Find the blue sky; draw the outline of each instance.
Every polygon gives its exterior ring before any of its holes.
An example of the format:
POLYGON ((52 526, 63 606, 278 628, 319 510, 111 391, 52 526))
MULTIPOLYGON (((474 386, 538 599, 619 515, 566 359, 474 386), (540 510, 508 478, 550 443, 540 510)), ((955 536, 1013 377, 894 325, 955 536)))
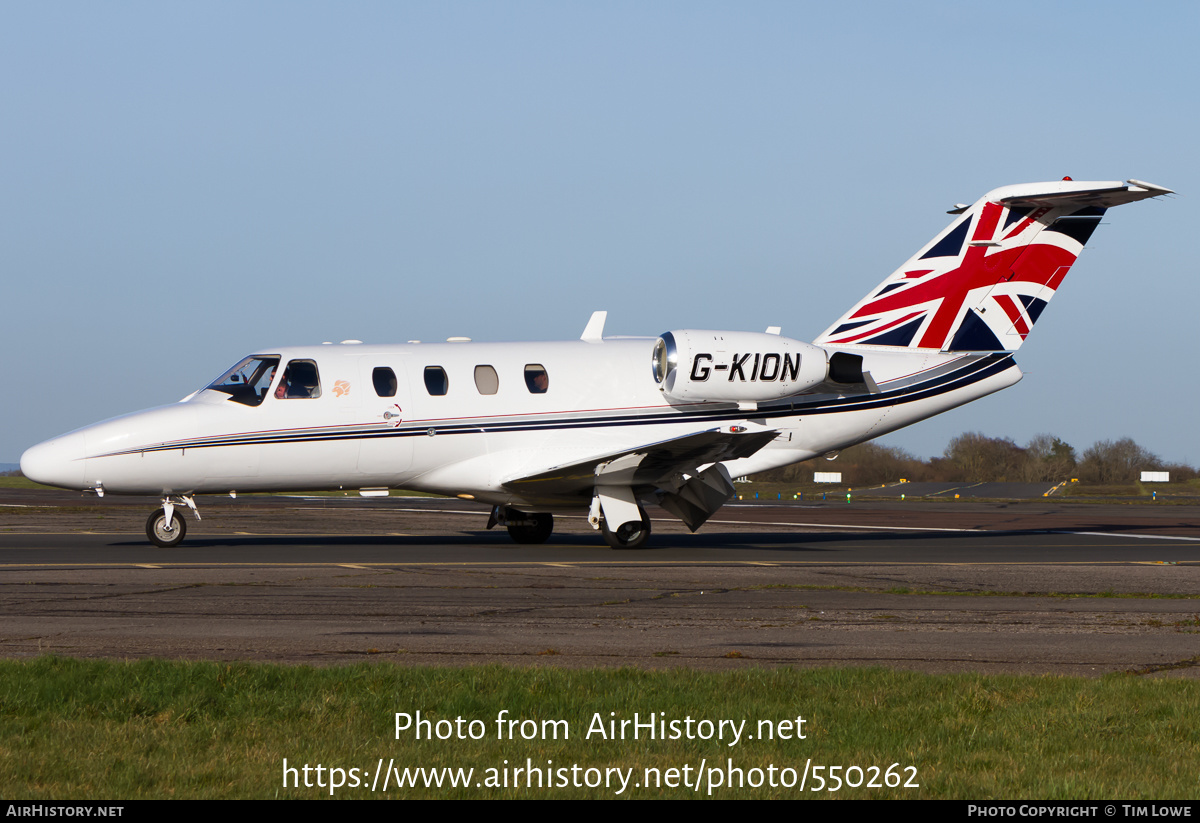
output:
POLYGON ((0 330, 0 461, 14 461, 32 443, 96 420, 178 399, 214 378, 244 354, 269 346, 356 338, 371 342, 575 338, 593 309, 609 310, 608 334, 654 334, 673 328, 783 329, 784 334, 809 341, 950 221, 944 210, 1001 185, 1048 179, 1142 179, 1181 191, 1181 197, 1113 209, 1017 358, 1028 377, 1015 388, 883 439, 928 457, 965 429, 1024 440, 1051 431, 1082 449, 1098 439, 1129 436, 1167 459, 1200 462, 1195 326, 1198 267, 1185 249, 1196 224, 1200 3, 1051 3, 201 3, 8 3, 0 11, 0 252, 6 296, 0 330))

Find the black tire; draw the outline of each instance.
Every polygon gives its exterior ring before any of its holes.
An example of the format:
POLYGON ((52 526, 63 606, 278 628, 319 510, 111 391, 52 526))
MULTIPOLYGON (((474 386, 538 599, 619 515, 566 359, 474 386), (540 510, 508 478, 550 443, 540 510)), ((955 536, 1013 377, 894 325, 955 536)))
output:
POLYGON ((519 514, 523 519, 535 521, 530 525, 508 525, 507 528, 511 538, 518 544, 540 544, 546 542, 553 530, 553 515, 548 513, 536 513, 534 514, 519 514))
POLYGON ((168 528, 164 509, 160 508, 152 513, 146 523, 146 534, 150 541, 155 545, 161 548, 172 548, 178 545, 186 535, 186 522, 178 511, 173 512, 172 525, 168 528))
POLYGON ((641 521, 631 521, 623 524, 614 531, 610 530, 606 521, 601 520, 601 529, 605 541, 612 549, 627 550, 640 549, 645 545, 651 534, 651 525, 649 517, 639 508, 641 516, 641 521))

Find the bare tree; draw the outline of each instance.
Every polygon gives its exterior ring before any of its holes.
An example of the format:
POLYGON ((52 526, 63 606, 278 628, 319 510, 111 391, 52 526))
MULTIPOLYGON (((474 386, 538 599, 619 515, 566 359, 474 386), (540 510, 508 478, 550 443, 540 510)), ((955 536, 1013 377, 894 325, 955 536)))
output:
POLYGON ((966 481, 1015 481, 1023 479, 1023 465, 1025 461, 1025 451, 1009 438, 990 438, 978 432, 967 432, 951 440, 945 452, 945 457, 953 466, 956 476, 948 479, 966 481))
POLYGON ((1027 482, 1048 482, 1065 480, 1074 472, 1076 465, 1075 449, 1054 435, 1043 433, 1033 437, 1025 447, 1025 460, 1022 470, 1023 479, 1027 482))
POLYGON ((929 479, 930 471, 928 465, 904 449, 867 442, 850 447, 842 451, 834 462, 829 462, 822 458, 818 458, 756 475, 756 479, 771 482, 810 482, 814 471, 841 471, 845 485, 873 485, 894 482, 902 478, 913 480, 929 479))
POLYGON ((779 482, 810 482, 814 471, 841 471, 844 484, 853 486, 889 483, 902 478, 918 481, 963 481, 1058 482, 1073 477, 1096 484, 1130 483, 1136 481, 1143 470, 1169 470, 1173 480, 1187 480, 1198 476, 1197 470, 1186 464, 1167 464, 1129 438, 1113 441, 1098 441, 1077 459, 1075 448, 1060 438, 1046 433, 1035 435, 1023 449, 1009 438, 992 438, 978 432, 966 432, 952 439, 942 456, 923 461, 903 449, 869 442, 844 449, 834 464, 819 458, 757 475, 758 479, 779 482))
POLYGON ((1160 470, 1162 464, 1158 457, 1137 444, 1130 437, 1114 441, 1104 440, 1098 441, 1085 451, 1079 464, 1080 479, 1089 482, 1101 484, 1128 483, 1136 481, 1139 477, 1141 471, 1152 470, 1160 470))

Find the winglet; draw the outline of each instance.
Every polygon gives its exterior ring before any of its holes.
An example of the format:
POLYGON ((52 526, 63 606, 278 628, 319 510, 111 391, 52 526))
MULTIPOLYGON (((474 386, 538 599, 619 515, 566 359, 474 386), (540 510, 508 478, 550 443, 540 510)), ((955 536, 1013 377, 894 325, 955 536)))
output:
POLYGON ((580 339, 587 342, 602 342, 604 326, 606 321, 607 311, 594 311, 582 334, 580 339))

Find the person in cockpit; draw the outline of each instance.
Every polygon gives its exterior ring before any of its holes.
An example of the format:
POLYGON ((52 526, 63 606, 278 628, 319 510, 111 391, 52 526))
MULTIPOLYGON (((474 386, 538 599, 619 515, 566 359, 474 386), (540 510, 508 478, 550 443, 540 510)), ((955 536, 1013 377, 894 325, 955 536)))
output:
POLYGON ((285 370, 283 378, 275 392, 275 398, 315 398, 320 396, 319 381, 315 363, 308 361, 292 361, 285 370))

